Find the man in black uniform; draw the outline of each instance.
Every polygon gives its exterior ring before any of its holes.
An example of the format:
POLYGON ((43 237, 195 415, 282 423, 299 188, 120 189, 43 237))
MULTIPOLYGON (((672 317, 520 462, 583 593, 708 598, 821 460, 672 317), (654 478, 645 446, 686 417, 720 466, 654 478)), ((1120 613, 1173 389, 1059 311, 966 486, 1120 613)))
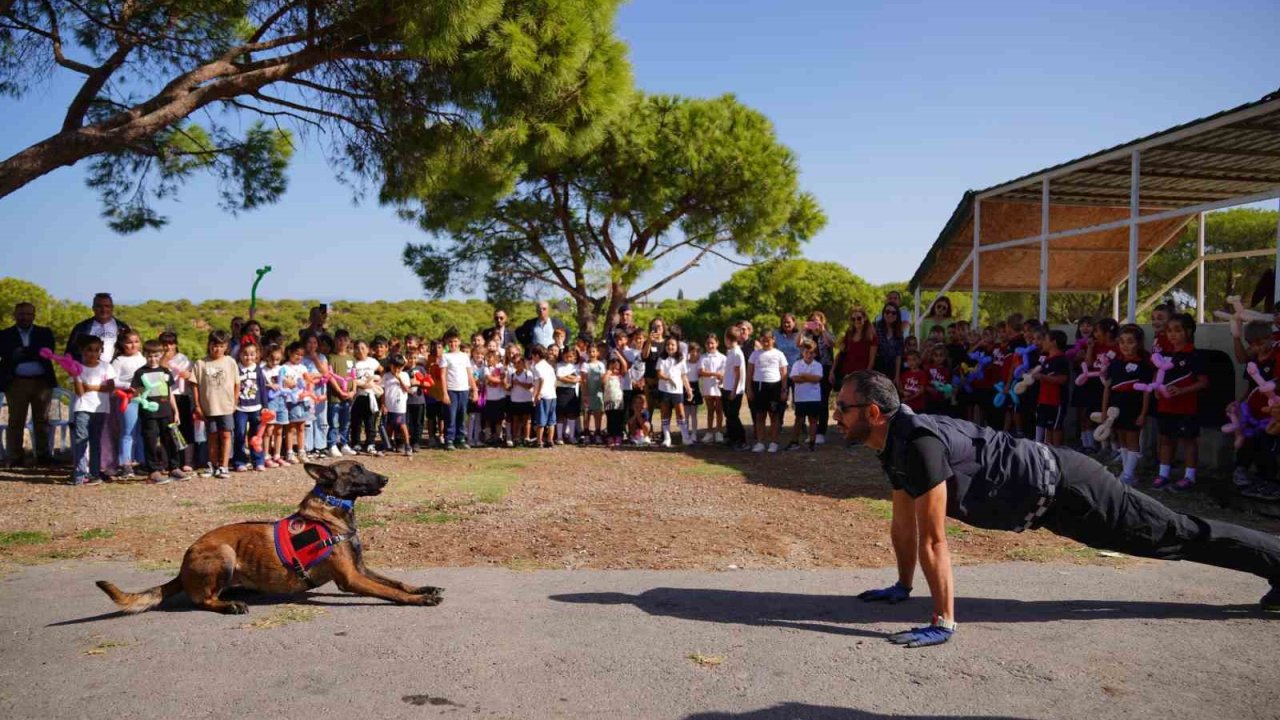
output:
POLYGON ((891 636, 891 641, 914 648, 945 643, 955 631, 953 581, 944 520, 947 515, 977 527, 1017 532, 1042 527, 1095 548, 1110 549, 1136 556, 1172 560, 1186 560, 1253 573, 1272 583, 1261 602, 1263 612, 1280 612, 1280 538, 1234 525, 1178 513, 1123 484, 1101 464, 1069 449, 1055 448, 952 418, 915 414, 900 402, 893 381, 876 371, 861 371, 846 377, 836 402, 837 420, 847 439, 876 450, 892 486, 893 515, 890 533, 899 571, 898 583, 887 588, 867 591, 857 596, 865 601, 900 602, 909 598, 918 559, 935 604, 932 624, 891 636))

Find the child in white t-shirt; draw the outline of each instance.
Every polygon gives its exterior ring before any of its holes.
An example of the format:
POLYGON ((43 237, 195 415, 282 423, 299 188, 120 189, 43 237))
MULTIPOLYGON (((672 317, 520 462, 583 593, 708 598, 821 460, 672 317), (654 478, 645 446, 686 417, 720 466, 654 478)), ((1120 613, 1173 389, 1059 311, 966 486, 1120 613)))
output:
POLYGON ((685 360, 680 351, 679 341, 670 336, 665 342, 665 353, 657 362, 658 393, 661 400, 662 428, 663 432, 661 445, 665 448, 671 447, 670 418, 674 408, 681 436, 682 444, 690 444, 691 435, 684 414, 684 402, 692 398, 693 394, 686 372, 685 360))
POLYGON ((534 363, 533 370, 535 377, 533 388, 534 416, 534 434, 537 447, 548 448, 554 446, 556 418, 556 371, 547 360, 547 352, 541 345, 535 345, 531 351, 531 359, 534 363))
POLYGON ((111 365, 101 360, 103 349, 102 339, 93 336, 81 336, 82 371, 73 381, 75 396, 72 405, 73 430, 72 437, 72 451, 73 467, 71 479, 76 486, 100 484, 106 477, 102 469, 101 444, 103 431, 110 408, 110 399, 115 388, 116 372, 111 365))
POLYGON ((448 349, 440 357, 438 365, 444 372, 446 395, 445 399, 446 423, 444 446, 446 450, 467 448, 465 420, 468 402, 477 396, 477 392, 470 353, 461 349, 461 337, 452 329, 444 338, 448 349))
POLYGON ((705 340, 705 351, 698 364, 697 378, 707 409, 707 431, 702 438, 702 442, 724 442, 723 429, 724 415, 721 399, 721 389, 720 384, 723 379, 726 357, 718 351, 719 340, 715 334, 709 334, 705 340))
POLYGON ((578 350, 571 346, 563 349, 558 362, 555 366, 556 384, 556 432, 557 436, 556 444, 573 443, 577 435, 577 426, 581 411, 580 385, 582 380, 578 350))
POLYGON ((534 386, 536 376, 521 352, 517 350, 512 363, 509 364, 508 382, 510 387, 510 410, 511 440, 527 447, 532 441, 530 432, 534 406, 534 386))
POLYGON ((768 439, 768 453, 778 452, 778 437, 786 406, 785 380, 788 376, 788 365, 785 355, 774 347, 775 338, 772 331, 766 331, 760 335, 761 347, 751 354, 747 362, 747 373, 749 380, 747 387, 747 396, 752 415, 756 441, 752 448, 753 452, 764 452, 766 448, 764 441, 768 439), (768 418, 768 435, 765 434, 765 423, 768 418))
POLYGON ((790 378, 794 387, 794 397, 796 417, 792 439, 786 450, 796 450, 800 448, 799 440, 807 418, 809 420, 808 431, 808 448, 811 452, 815 449, 817 428, 821 411, 821 384, 823 373, 822 365, 816 358, 816 345, 809 340, 801 343, 802 358, 790 368, 790 378))
MULTIPOLYGON (((139 404, 135 402, 126 402, 121 416, 117 463, 118 468, 117 477, 126 480, 135 478, 134 465, 145 460, 142 454, 143 443, 139 418, 139 404)), ((110 361, 119 382, 125 390, 139 368, 146 366, 146 361, 141 351, 141 341, 138 333, 131 330, 120 336, 116 346, 117 355, 110 361)))
MULTIPOLYGON (((508 367, 503 364, 500 351, 490 350, 486 352, 483 376, 485 403, 482 413, 485 427, 488 433, 488 441, 491 446, 503 445, 503 423, 510 409, 508 367)), ((512 441, 508 439, 504 442, 507 447, 513 447, 512 441)))
POLYGON ((408 457, 414 455, 407 420, 408 403, 412 379, 405 371, 407 364, 406 358, 400 353, 390 356, 388 370, 382 377, 383 399, 385 410, 385 425, 389 441, 394 445, 397 438, 402 440, 404 456, 408 457))
POLYGON ((378 438, 376 423, 379 410, 380 399, 383 393, 381 382, 382 369, 378 360, 370 356, 368 343, 360 339, 354 346, 354 384, 357 394, 352 408, 350 433, 353 446, 359 451, 364 443, 364 452, 376 456, 381 454, 376 445, 378 438))

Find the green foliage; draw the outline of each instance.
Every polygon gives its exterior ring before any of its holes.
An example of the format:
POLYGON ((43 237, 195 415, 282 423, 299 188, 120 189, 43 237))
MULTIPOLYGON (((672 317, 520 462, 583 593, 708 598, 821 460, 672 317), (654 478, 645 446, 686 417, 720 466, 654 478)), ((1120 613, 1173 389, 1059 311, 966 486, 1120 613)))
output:
POLYGON ((233 213, 276 201, 283 194, 295 133, 322 138, 342 177, 380 185, 387 199, 447 186, 476 200, 507 194, 526 166, 581 152, 598 141, 602 129, 631 88, 625 46, 612 35, 619 0, 399 0, 301 3, 276 0, 185 0, 119 3, 17 0, 0 3, 0 93, 18 97, 44 86, 55 73, 69 73, 77 83, 60 129, 22 155, 0 161, 0 198, 50 171, 90 159, 89 185, 99 192, 109 226, 121 233, 162 227, 166 221, 152 202, 169 197, 200 171, 217 177, 222 206, 233 213))
POLYGON ((826 222, 812 195, 800 191, 793 153, 778 141, 769 119, 728 96, 707 100, 658 95, 640 95, 608 125, 601 143, 528 165, 514 194, 498 203, 448 184, 419 188, 399 200, 418 203, 417 216, 424 229, 435 234, 435 241, 407 246, 403 261, 418 274, 427 292, 438 297, 455 288, 472 289, 473 278, 500 276, 507 296, 539 285, 567 294, 575 304, 578 323, 589 330, 624 302, 633 302, 661 289, 709 253, 736 255, 754 261, 789 257, 826 222), (665 276, 641 283, 660 259, 678 268, 665 276))
POLYGON ((85 304, 55 299, 45 290, 36 284, 16 278, 8 277, 0 277, 0 327, 12 324, 12 311, 18 302, 32 302, 36 308, 36 322, 41 325, 51 327, 57 340, 62 341, 68 336, 72 327, 78 322, 91 315, 91 309, 85 304))
POLYGON ((735 272, 723 285, 697 304, 685 324, 700 336, 708 332, 721 333, 734 322, 744 319, 751 321, 756 328, 777 328, 783 313, 792 312, 802 319, 811 311, 820 310, 826 314, 830 328, 836 334, 842 332, 854 305, 862 305, 873 315, 879 311, 884 296, 880 289, 869 284, 839 263, 794 259, 767 263, 735 272))

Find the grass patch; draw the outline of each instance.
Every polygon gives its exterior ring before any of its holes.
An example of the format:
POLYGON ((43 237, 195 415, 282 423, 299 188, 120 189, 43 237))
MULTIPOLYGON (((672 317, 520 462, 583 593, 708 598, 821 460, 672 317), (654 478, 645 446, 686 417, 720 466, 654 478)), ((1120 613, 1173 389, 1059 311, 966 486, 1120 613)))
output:
POLYGON ((696 666, 703 667, 716 667, 723 664, 725 660, 724 656, 706 655, 699 653, 694 653, 687 656, 689 660, 693 661, 696 666))
POLYGON ((167 572, 176 573, 180 568, 180 563, 170 560, 161 559, 157 560, 143 560, 136 563, 139 568, 146 571, 167 572))
POLYGON ((83 651, 84 655, 97 656, 106 655, 109 650, 129 646, 130 642, 117 640, 101 639, 93 646, 83 651))
POLYGON ((893 518, 893 506, 892 501, 883 499, 865 498, 858 498, 858 502, 862 505, 864 510, 873 516, 880 519, 889 520, 893 518))
POLYGON ((359 528, 379 528, 387 526, 387 522, 385 519, 378 517, 372 518, 363 518, 359 519, 357 524, 359 528))
POLYGON ((78 534, 77 538, 83 541, 90 541, 98 539, 106 539, 114 536, 114 531, 104 528, 92 528, 78 534))
POLYGON ((271 502, 243 502, 227 504, 225 509, 230 512, 238 514, 269 515, 276 517, 288 515, 297 509, 297 505, 271 502))
POLYGON ((68 549, 53 550, 43 554, 41 558, 52 561, 78 559, 84 557, 89 554, 88 550, 83 548, 66 548, 68 549))
POLYGON ((177 507, 185 508, 196 507, 200 504, 196 502, 191 500, 181 500, 176 503, 177 507))
POLYGON ((257 630, 270 629, 296 623, 312 621, 325 612, 322 608, 314 608, 290 604, 278 607, 269 615, 241 626, 242 629, 252 629, 257 630))
POLYGON ((527 468, 527 463, 521 461, 511 460, 497 460, 485 463, 483 469, 492 471, 503 470, 515 470, 527 468))
POLYGON ((32 545, 50 542, 51 536, 47 533, 40 531, 15 531, 11 532, 0 532, 0 548, 17 546, 22 545, 32 545))
POLYGON ((519 572, 529 572, 539 570, 558 569, 560 566, 533 559, 516 557, 507 559, 500 564, 507 569, 519 572))
POLYGON ((948 537, 962 537, 968 535, 969 531, 968 529, 957 525, 947 525, 945 529, 945 535, 948 537))
POLYGON ((1088 547, 1080 546, 1071 547, 1055 546, 1048 547, 1017 547, 1008 551, 1007 556, 1010 560, 1033 562, 1051 562, 1061 560, 1096 560, 1096 551, 1088 547))
POLYGON ((440 510, 427 510, 410 514, 408 518, 410 521, 421 524, 444 524, 461 521, 464 516, 440 510))

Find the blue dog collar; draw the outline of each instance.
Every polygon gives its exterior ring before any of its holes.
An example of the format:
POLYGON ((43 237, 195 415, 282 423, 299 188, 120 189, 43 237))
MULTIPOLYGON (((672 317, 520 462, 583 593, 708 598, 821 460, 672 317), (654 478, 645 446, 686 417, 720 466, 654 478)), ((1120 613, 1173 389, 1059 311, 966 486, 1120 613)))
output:
POLYGON ((354 507, 354 500, 349 500, 340 498, 326 494, 317 487, 313 489, 312 494, 324 501, 329 506, 341 508, 349 512, 353 511, 354 507))

